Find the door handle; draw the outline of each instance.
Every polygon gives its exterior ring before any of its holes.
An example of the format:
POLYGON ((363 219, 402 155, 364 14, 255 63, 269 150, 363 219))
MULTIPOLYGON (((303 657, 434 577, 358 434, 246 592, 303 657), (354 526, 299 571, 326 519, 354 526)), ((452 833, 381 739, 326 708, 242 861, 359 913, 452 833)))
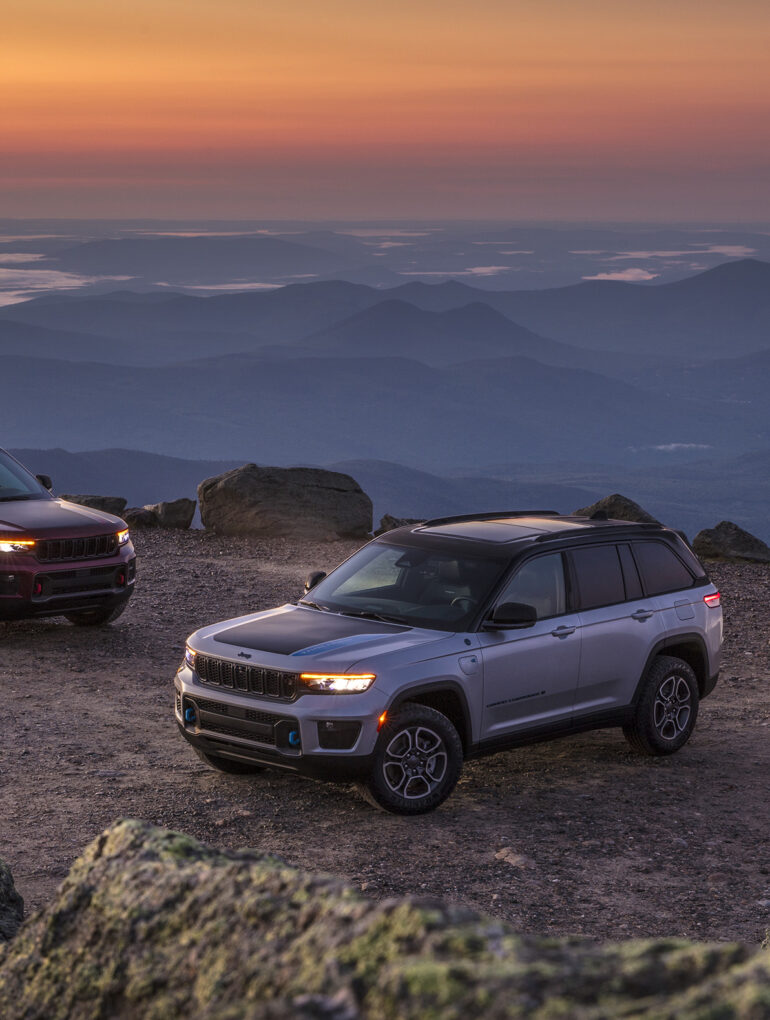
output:
POLYGON ((638 610, 632 614, 631 613, 632 618, 640 622, 645 621, 654 615, 654 611, 646 610, 638 610))
POLYGON ((560 638, 565 637, 575 632, 576 628, 575 626, 566 626, 562 625, 556 629, 551 632, 553 636, 560 638))

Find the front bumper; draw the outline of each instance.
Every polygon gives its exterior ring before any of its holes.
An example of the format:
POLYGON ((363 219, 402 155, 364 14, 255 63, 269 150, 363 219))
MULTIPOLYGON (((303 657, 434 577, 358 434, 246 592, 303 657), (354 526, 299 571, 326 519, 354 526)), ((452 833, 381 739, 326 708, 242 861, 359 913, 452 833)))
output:
POLYGON ((189 667, 182 665, 175 678, 175 718, 183 737, 199 750, 213 755, 270 766, 330 780, 346 781, 364 776, 370 771, 378 733, 378 720, 385 707, 383 698, 373 689, 363 694, 345 695, 321 695, 305 694, 293 701, 279 701, 226 691, 203 684, 189 667))
POLYGON ((133 592, 136 576, 136 558, 131 545, 108 559, 43 564, 30 557, 4 555, 0 560, 0 619, 8 620, 40 616, 53 616, 81 610, 112 608, 127 600, 133 592))

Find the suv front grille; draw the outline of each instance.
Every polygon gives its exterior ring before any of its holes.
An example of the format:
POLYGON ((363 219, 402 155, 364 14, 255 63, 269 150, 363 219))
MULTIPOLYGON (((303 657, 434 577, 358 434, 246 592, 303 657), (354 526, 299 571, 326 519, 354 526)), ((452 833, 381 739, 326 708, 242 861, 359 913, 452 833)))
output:
POLYGON ((195 670, 200 680, 204 683, 260 697, 286 701, 294 700, 298 691, 298 673, 277 670, 237 663, 208 656, 197 654, 195 670))
POLYGON ((36 541, 35 554, 39 562, 63 562, 104 558, 114 555, 118 549, 117 538, 114 533, 80 538, 49 539, 36 541))

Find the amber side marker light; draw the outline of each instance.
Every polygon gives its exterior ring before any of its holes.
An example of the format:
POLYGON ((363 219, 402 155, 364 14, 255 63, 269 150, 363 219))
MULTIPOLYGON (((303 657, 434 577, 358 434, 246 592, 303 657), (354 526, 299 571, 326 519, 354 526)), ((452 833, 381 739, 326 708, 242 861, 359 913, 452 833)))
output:
POLYGON ((376 678, 375 674, 346 674, 302 673, 299 680, 311 691, 318 693, 360 693, 369 689, 376 678))
POLYGON ((27 539, 18 539, 9 537, 5 538, 0 537, 0 552, 6 553, 17 552, 29 552, 33 550, 36 544, 35 540, 27 539))
POLYGON ((708 594, 703 597, 704 603, 710 608, 718 608, 721 604, 721 597, 719 592, 708 594))
POLYGON ((377 730, 380 731, 385 724, 387 720, 387 712, 384 712, 379 716, 377 730))

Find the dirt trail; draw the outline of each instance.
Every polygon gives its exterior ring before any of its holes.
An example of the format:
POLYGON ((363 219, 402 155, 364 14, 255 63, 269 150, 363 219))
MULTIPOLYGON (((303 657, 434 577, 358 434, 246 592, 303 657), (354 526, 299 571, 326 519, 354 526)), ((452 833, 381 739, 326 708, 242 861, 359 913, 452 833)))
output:
POLYGON ((129 610, 114 627, 101 631, 76 628, 57 620, 0 625, 0 854, 9 864, 30 910, 44 903, 85 844, 115 818, 131 816, 183 830, 209 843, 230 848, 253 846, 276 852, 298 866, 342 875, 377 896, 417 892, 440 895, 505 918, 522 931, 609 937, 679 935, 702 939, 760 941, 770 926, 770 738, 770 569, 748 566, 717 566, 712 572, 724 595, 727 635, 722 681, 702 709, 694 739, 671 759, 643 759, 630 753, 620 731, 604 731, 517 750, 467 764, 456 792, 440 810, 425 818, 405 819, 377 813, 345 786, 325 785, 278 772, 251 779, 219 775, 205 768, 177 734, 171 710, 172 680, 187 634, 203 624, 296 598, 308 568, 328 569, 356 548, 344 542, 320 547, 222 538, 191 532, 139 535, 140 583, 129 610))

